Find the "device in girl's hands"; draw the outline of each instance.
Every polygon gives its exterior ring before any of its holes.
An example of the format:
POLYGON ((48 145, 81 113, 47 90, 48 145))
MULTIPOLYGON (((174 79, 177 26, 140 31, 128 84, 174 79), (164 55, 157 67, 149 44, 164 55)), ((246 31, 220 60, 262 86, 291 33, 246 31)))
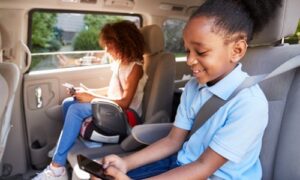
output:
POLYGON ((75 94, 76 90, 74 86, 75 85, 73 85, 69 83, 63 83, 65 84, 61 84, 68 89, 71 96, 73 96, 75 94))
POLYGON ((102 164, 100 164, 80 154, 78 156, 77 154, 77 159, 80 170, 81 169, 97 177, 102 179, 103 180, 112 180, 115 179, 111 176, 107 175, 104 174, 104 167, 103 169, 102 164))

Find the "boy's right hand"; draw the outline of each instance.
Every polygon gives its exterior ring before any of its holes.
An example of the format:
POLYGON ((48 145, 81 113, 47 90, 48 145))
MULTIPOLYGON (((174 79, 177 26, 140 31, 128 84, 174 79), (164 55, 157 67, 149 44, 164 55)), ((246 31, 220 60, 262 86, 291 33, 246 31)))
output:
POLYGON ((131 180, 130 177, 128 177, 125 173, 113 166, 109 166, 105 171, 105 174, 113 177, 114 179, 115 180, 131 180))
POLYGON ((103 168, 107 169, 108 167, 112 166, 116 168, 122 172, 122 173, 126 174, 127 172, 127 167, 126 163, 123 159, 116 155, 108 155, 101 159, 103 166, 103 168))

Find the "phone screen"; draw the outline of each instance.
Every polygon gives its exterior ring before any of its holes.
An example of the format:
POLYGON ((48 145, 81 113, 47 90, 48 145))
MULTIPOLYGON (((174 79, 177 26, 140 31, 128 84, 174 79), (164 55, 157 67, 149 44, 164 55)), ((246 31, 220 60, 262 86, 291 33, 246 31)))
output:
POLYGON ((110 180, 115 179, 112 177, 104 174, 104 170, 101 164, 98 163, 82 155, 78 155, 77 158, 79 167, 83 170, 90 173, 91 174, 104 180, 110 180))

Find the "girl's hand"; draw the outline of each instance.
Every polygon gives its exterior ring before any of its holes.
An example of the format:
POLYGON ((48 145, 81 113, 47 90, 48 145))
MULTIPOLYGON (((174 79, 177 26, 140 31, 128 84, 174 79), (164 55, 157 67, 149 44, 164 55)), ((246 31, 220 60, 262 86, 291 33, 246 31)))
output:
POLYGON ((88 103, 92 101, 95 97, 96 96, 91 95, 89 92, 84 90, 80 88, 76 89, 76 94, 75 92, 74 96, 78 102, 79 101, 81 103, 88 103))
POLYGON ((102 160, 103 168, 107 169, 107 170, 109 174, 109 175, 113 175, 114 176, 111 172, 115 172, 116 170, 120 171, 121 174, 125 175, 126 172, 127 174, 127 168, 126 163, 123 159, 116 155, 107 155, 109 156, 105 156, 102 160), (112 167, 111 166, 115 168, 113 169, 109 168, 112 167))
POLYGON ((73 96, 75 95, 76 91, 76 89, 74 88, 66 88, 66 91, 68 95, 73 96))

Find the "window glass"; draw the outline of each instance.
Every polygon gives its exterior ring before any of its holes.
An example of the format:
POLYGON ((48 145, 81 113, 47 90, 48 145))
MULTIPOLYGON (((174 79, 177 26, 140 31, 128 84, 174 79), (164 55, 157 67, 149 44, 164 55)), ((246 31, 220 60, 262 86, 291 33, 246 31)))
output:
POLYGON ((284 41, 285 43, 294 44, 299 44, 300 42, 300 21, 299 19, 298 26, 295 33, 293 35, 286 37, 284 41))
POLYGON ((165 49, 170 52, 174 53, 176 57, 176 60, 181 60, 181 59, 185 60, 186 58, 185 50, 182 38, 182 32, 184 27, 186 23, 186 21, 177 19, 168 19, 164 22, 163 26, 163 30, 165 39, 165 49))
POLYGON ((110 62, 106 57, 103 49, 98 45, 98 37, 102 27, 107 23, 123 20, 128 20, 132 21, 140 28, 142 19, 139 15, 133 14, 107 14, 93 13, 71 12, 36 10, 30 11, 29 34, 28 44, 32 53, 30 71, 44 70, 62 68, 85 66, 92 65, 106 64, 110 62))

